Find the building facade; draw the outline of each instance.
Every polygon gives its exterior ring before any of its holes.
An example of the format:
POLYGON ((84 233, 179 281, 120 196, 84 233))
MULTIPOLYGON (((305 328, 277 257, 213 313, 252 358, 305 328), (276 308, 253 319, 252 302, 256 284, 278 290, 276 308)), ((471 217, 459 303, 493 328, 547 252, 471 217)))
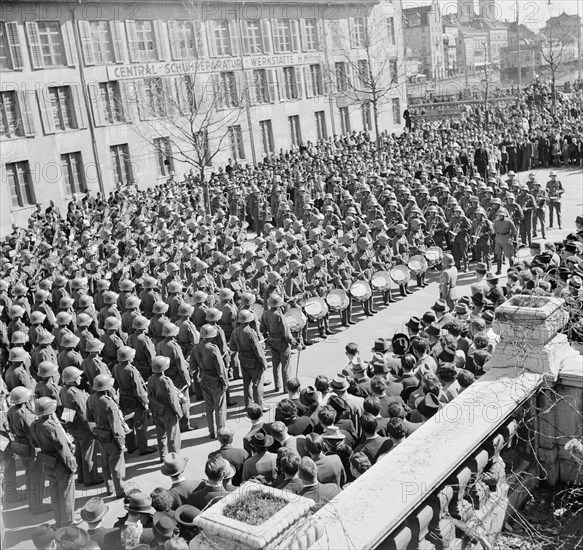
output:
POLYGON ((232 160, 254 163, 269 154, 331 136, 372 128, 370 100, 362 71, 374 74, 378 67, 390 67, 374 81, 385 91, 378 105, 380 130, 396 131, 402 127, 401 114, 407 105, 400 0, 369 1, 331 6, 320 2, 281 3, 185 3, 160 0, 146 3, 101 2, 97 3, 4 2, 0 27, 0 98, 2 102, 0 215, 2 233, 6 233, 12 223, 25 224, 37 201, 46 205, 52 199, 62 210, 70 199, 88 189, 108 195, 120 183, 133 182, 142 188, 165 180, 173 170, 179 175, 193 168, 186 158, 196 156, 199 137, 209 155, 209 170, 232 160), (363 36, 372 23, 383 32, 382 51, 368 51, 363 36), (178 143, 174 129, 190 132, 183 144, 178 143), (338 36, 348 37, 347 43, 339 46, 338 36), (359 91, 358 95, 341 92, 346 88, 359 91))

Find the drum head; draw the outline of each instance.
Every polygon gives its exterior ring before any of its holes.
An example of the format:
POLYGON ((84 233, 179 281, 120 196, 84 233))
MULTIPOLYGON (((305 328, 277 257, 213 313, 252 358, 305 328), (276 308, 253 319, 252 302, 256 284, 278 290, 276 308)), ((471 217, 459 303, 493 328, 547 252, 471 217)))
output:
POLYGON ((433 247, 428 248, 425 254, 426 259, 431 262, 439 262, 443 257, 443 250, 439 247, 435 246, 431 246, 433 247))
POLYGON ((372 294, 370 286, 367 281, 362 280, 357 281, 351 286, 350 291, 355 300, 360 301, 364 301, 368 299, 372 294))
POLYGON ((383 290, 387 289, 390 285, 390 274, 386 271, 378 271, 372 276, 371 283, 372 287, 377 290, 383 290))
POLYGON ((327 295, 326 300, 331 310, 337 311, 341 311, 347 307, 349 303, 349 298, 345 291, 340 289, 334 289, 327 295))
POLYGON ((411 257, 408 263, 408 268, 414 273, 419 273, 426 270, 428 266, 427 261, 424 256, 420 255, 415 256, 411 257))
POLYGON ((308 317, 314 319, 320 319, 324 317, 328 312, 328 308, 325 301, 318 297, 313 297, 308 299, 304 307, 304 310, 308 317))
POLYGON ((290 330, 295 332, 301 330, 306 324, 307 320, 301 309, 297 308, 291 308, 283 315, 286 321, 290 330))
POLYGON ((397 284, 401 285, 407 283, 410 279, 410 271, 405 265, 399 265, 392 268, 390 272, 391 277, 393 281, 397 284))

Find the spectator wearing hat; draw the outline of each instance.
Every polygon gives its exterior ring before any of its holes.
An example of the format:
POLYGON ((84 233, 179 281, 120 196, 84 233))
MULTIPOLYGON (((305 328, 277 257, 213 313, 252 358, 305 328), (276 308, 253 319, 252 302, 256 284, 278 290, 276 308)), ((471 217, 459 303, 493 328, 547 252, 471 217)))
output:
POLYGON ((233 482, 236 486, 239 484, 242 474, 243 463, 249 458, 249 454, 244 448, 238 448, 233 446, 234 433, 229 427, 221 427, 217 433, 217 439, 220 445, 219 449, 210 453, 208 457, 220 457, 225 459, 232 465, 235 470, 235 477, 233 482))
POLYGON ((421 321, 417 316, 413 316, 404 324, 407 328, 409 337, 411 338, 418 335, 421 330, 421 321))
POLYGON ((181 447, 181 438, 179 426, 179 420, 184 413, 182 404, 173 382, 166 374, 170 366, 170 359, 163 356, 155 356, 152 362, 152 374, 148 380, 147 387, 147 395, 149 407, 151 409, 156 431, 157 443, 160 461, 164 461, 167 452, 178 453, 181 447))
POLYGON ((74 453, 73 443, 56 417, 57 402, 47 397, 42 397, 36 400, 35 411, 37 418, 30 427, 31 440, 36 448, 41 449, 36 458, 44 465, 46 476, 49 482, 51 500, 57 527, 61 527, 72 524, 75 504, 75 491, 74 476, 77 470, 77 465, 74 453))
POLYGON ((443 269, 441 274, 439 283, 440 295, 440 299, 445 302, 451 311, 454 307, 458 297, 456 288, 457 286, 457 281, 458 271, 454 263, 454 257, 450 254, 445 254, 443 258, 443 269))
POLYGON ((113 369, 112 374, 117 383, 119 394, 119 406, 125 417, 133 414, 129 422, 130 432, 126 434, 126 447, 129 454, 138 449, 140 457, 154 452, 155 447, 148 447, 147 434, 147 418, 149 407, 148 396, 145 383, 137 368, 132 364, 136 351, 127 345, 118 350, 117 357, 117 363, 113 369))
POLYGON ((372 464, 376 462, 379 456, 384 454, 389 451, 392 445, 390 438, 381 436, 377 433, 378 425, 377 419, 370 413, 364 413, 361 420, 362 432, 365 440, 355 448, 355 452, 362 452, 368 457, 372 464))
POLYGON ((276 455, 269 451, 274 442, 273 437, 267 434, 263 428, 254 433, 250 440, 250 444, 253 449, 254 454, 247 459, 243 465, 242 480, 244 482, 257 476, 261 476, 265 479, 267 483, 271 483, 275 478, 277 474, 276 465, 276 455))
MULTIPOLYGON (((230 348, 233 353, 237 353, 243 379, 243 391, 245 407, 248 407, 251 396, 254 402, 263 407, 263 397, 264 373, 268 365, 264 350, 258 335, 251 325, 255 320, 255 315, 249 310, 241 310, 237 316, 237 320, 240 324, 232 333, 229 343, 230 348)), ((264 410, 268 410, 267 406, 264 410)))
POLYGON ((428 393, 423 396, 419 397, 416 402, 415 405, 416 410, 420 417, 422 423, 424 423, 432 417, 438 412, 442 405, 437 397, 432 393, 428 393))
POLYGON ((353 423, 356 429, 358 430, 360 417, 363 411, 363 405, 364 399, 361 397, 349 394, 348 391, 350 385, 345 375, 337 374, 332 381, 331 384, 332 391, 345 403, 348 408, 348 416, 353 423))
MULTIPOLYGON (((180 399, 183 413, 179 420, 180 432, 187 432, 191 430, 190 421, 190 395, 189 390, 191 383, 191 376, 188 363, 185 359, 181 348, 176 339, 178 335, 179 331, 178 327, 169 322, 163 325, 161 333, 162 339, 155 347, 157 355, 166 357, 171 361, 165 375, 171 379, 176 389, 182 396, 180 399)), ((202 342, 197 345, 201 346, 202 342)))
POLYGON ((104 518, 108 512, 109 508, 100 497, 92 497, 84 505, 80 513, 81 519, 87 523, 87 532, 91 540, 97 543, 100 548, 111 548, 115 541, 118 530, 114 528, 105 528, 102 523, 104 518))
POLYGON ((165 455, 161 470, 162 474, 170 477, 172 484, 168 490, 173 499, 171 507, 173 510, 177 510, 187 503, 188 498, 191 494, 202 486, 203 482, 200 480, 188 479, 185 475, 185 471, 188 459, 181 456, 177 453, 171 452, 165 455))
POLYGON ((188 504, 184 504, 175 510, 174 516, 178 524, 180 532, 180 537, 187 542, 191 541, 198 533, 198 529, 195 524, 194 520, 200 513, 200 509, 188 504))
POLYGON ((203 486, 192 493, 188 499, 188 504, 194 506, 202 511, 207 505, 213 501, 218 501, 232 491, 224 487, 223 482, 227 469, 231 468, 230 464, 224 458, 218 457, 208 457, 205 467, 205 474, 207 478, 203 486))
POLYGON ((318 413, 318 422, 314 428, 314 432, 322 435, 328 427, 336 425, 344 436, 344 440, 347 446, 352 448, 358 439, 358 436, 354 425, 350 419, 344 416, 348 411, 348 407, 340 397, 334 395, 329 404, 324 406, 318 413))
POLYGON ((115 400, 114 378, 104 374, 99 374, 93 381, 92 388, 93 392, 88 401, 87 416, 88 422, 95 422, 94 434, 100 446, 101 452, 101 465, 108 492, 111 494, 110 482, 113 481, 116 498, 124 498, 124 493, 122 487, 122 483, 125 477, 125 461, 124 457, 126 426, 121 412, 115 400))
POLYGON ((243 447, 250 455, 254 452, 251 443, 252 436, 264 427, 263 414, 262 408, 255 403, 251 403, 246 409, 247 420, 251 423, 251 427, 247 433, 243 438, 243 447))
POLYGON ((31 534, 31 538, 36 550, 56 550, 57 548, 55 537, 55 531, 48 525, 50 524, 45 523, 34 528, 31 534))
POLYGON ((57 529, 55 533, 55 540, 57 544, 57 548, 60 550, 76 550, 84 547, 90 541, 90 537, 87 531, 74 525, 70 525, 66 526, 63 526, 57 529))
POLYGON ((329 483, 323 484, 318 481, 318 470, 316 465, 312 459, 308 457, 303 457, 300 462, 299 469, 299 477, 304 486, 300 495, 313 500, 318 504, 332 501, 340 492, 340 487, 334 484, 329 483))
POLYGON ((489 287, 488 291, 486 295, 487 299, 491 301, 494 305, 496 307, 504 303, 505 299, 504 294, 502 289, 499 285, 499 277, 491 273, 488 273, 485 278, 487 282, 489 287))
POLYGON ((371 380, 368 375, 364 363, 356 363, 353 367, 354 379, 358 391, 358 395, 365 397, 371 394, 371 390, 370 385, 371 380))
POLYGON ((64 409, 70 411, 74 411, 73 420, 65 424, 68 431, 74 438, 75 446, 75 455, 79 468, 78 481, 87 487, 91 487, 102 483, 103 479, 98 475, 95 454, 95 438, 92 432, 87 419, 88 393, 81 388, 83 371, 74 367, 68 367, 62 371, 62 381, 63 385, 60 390, 60 400, 64 409))
POLYGON ((85 349, 88 355, 82 362, 80 370, 83 371, 89 390, 92 391, 93 380, 100 374, 111 376, 111 372, 109 368, 105 363, 101 357, 100 354, 104 347, 102 340, 87 340, 85 349))

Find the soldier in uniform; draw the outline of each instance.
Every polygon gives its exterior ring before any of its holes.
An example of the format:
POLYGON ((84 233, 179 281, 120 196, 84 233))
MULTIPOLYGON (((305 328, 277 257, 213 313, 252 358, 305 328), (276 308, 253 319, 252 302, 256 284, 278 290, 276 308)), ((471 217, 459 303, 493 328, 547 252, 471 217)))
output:
POLYGON ((545 235, 546 228, 545 209, 549 201, 548 196, 545 190, 541 189, 539 182, 535 180, 533 183, 533 193, 535 198, 536 206, 533 218, 533 228, 532 237, 537 238, 537 227, 540 222, 541 237, 546 240, 546 233, 545 235))
POLYGON ((36 384, 35 380, 26 367, 24 363, 30 359, 29 354, 21 347, 15 347, 9 350, 8 362, 9 362, 8 368, 4 373, 4 379, 8 391, 12 391, 15 387, 23 386, 34 392, 36 384))
POLYGON ((288 379, 291 378, 290 365, 291 348, 297 344, 296 340, 292 335, 281 311, 284 304, 283 298, 275 294, 269 297, 268 303, 269 309, 265 311, 260 324, 260 330, 267 340, 266 341, 272 352, 273 374, 275 387, 275 391, 279 392, 281 386, 279 386, 279 368, 281 364, 283 388, 286 388, 288 379))
POLYGON ((561 200, 564 189, 562 183, 556 179, 557 174, 555 170, 552 170, 549 175, 551 179, 547 182, 546 191, 549 198, 549 212, 550 228, 553 228, 554 218, 554 213, 556 210, 557 218, 557 222, 560 230, 562 228, 561 209, 561 200))
POLYGON ((163 339, 162 332, 163 327, 168 323, 170 323, 170 319, 166 315, 169 308, 168 304, 161 300, 154 303, 152 310, 153 314, 152 318, 150 319, 149 334, 151 336, 154 343, 156 345, 163 339))
MULTIPOLYGON (((231 289, 225 288, 220 290, 219 295, 219 301, 216 308, 221 312, 221 316, 218 322, 220 327, 222 330, 225 337, 225 342, 229 342, 236 324, 237 314, 238 313, 237 308, 234 302, 234 293, 231 289)), ((241 378, 240 368, 240 364, 236 353, 231 353, 228 363, 231 367, 232 371, 233 379, 237 380, 241 378)))
POLYGON ((216 435, 216 431, 224 427, 226 420, 228 377, 222 354, 217 345, 213 343, 218 334, 218 327, 206 324, 200 329, 201 342, 193 349, 194 360, 197 366, 199 379, 206 408, 206 414, 210 437, 214 439, 216 435))
POLYGON ((61 352, 58 354, 57 361, 60 371, 69 366, 74 366, 80 369, 83 359, 81 355, 77 350, 77 347, 81 340, 71 332, 66 332, 61 341, 61 352))
POLYGON ((348 305, 341 313, 342 326, 347 326, 355 324, 357 323, 352 320, 352 297, 350 293, 350 288, 353 281, 353 268, 348 258, 348 249, 344 246, 339 246, 336 251, 337 259, 333 266, 332 271, 335 277, 335 282, 339 288, 345 291, 349 299, 348 305))
POLYGON ((155 356, 152 361, 152 376, 148 379, 147 392, 156 430, 157 444, 161 463, 169 452, 179 454, 181 446, 181 436, 179 426, 179 420, 183 415, 183 408, 179 396, 171 379, 164 374, 170 366, 170 358, 161 356, 155 356))
MULTIPOLYGON (((358 276, 370 282, 372 278, 375 258, 372 248, 372 241, 367 237, 363 236, 358 239, 358 249, 354 259, 354 269, 358 276)), ((373 297, 371 292, 371 296, 363 302, 364 312, 366 316, 370 316, 377 312, 373 306, 373 297)))
POLYGON ((234 352, 238 354, 241 365, 243 380, 243 389, 245 408, 248 407, 252 392, 253 401, 263 408, 265 413, 269 408, 263 406, 263 389, 264 383, 263 374, 267 367, 267 360, 259 335, 251 326, 255 319, 255 315, 250 310, 242 310, 238 313, 237 320, 239 325, 233 332, 230 339, 230 349, 234 352))
POLYGON ((60 378, 59 371, 59 367, 54 363, 47 361, 39 364, 38 375, 40 379, 37 383, 34 393, 37 399, 44 397, 48 397, 54 400, 57 404, 57 414, 61 413, 60 388, 58 382, 60 378))
POLYGON ((63 427, 54 414, 57 408, 57 402, 47 397, 42 397, 36 401, 35 412, 38 417, 30 427, 31 439, 36 447, 40 449, 36 459, 44 464, 46 476, 49 482, 51 500, 56 524, 58 528, 70 525, 74 520, 75 497, 75 474, 77 470, 74 447, 63 427))
POLYGON ((140 315, 140 309, 141 301, 137 296, 133 295, 129 295, 125 301, 125 310, 122 315, 121 324, 121 330, 123 334, 130 335, 133 331, 133 321, 136 317, 140 315))
POLYGON ((110 317, 106 319, 103 327, 105 332, 100 339, 104 345, 101 354, 104 361, 111 370, 117 361, 117 353, 119 349, 123 347, 126 343, 120 337, 118 333, 120 326, 120 321, 115 317, 110 317))
POLYGON ((517 204, 522 208, 523 217, 520 221, 519 226, 520 235, 522 243, 530 245, 532 241, 532 230, 533 214, 536 207, 535 199, 529 191, 528 185, 520 185, 520 193, 517 198, 517 204))
POLYGON ((481 207, 478 207, 475 212, 475 218, 472 223, 471 233, 472 237, 472 241, 475 251, 475 255, 477 262, 484 262, 489 270, 490 266, 490 257, 491 239, 494 234, 493 225, 487 218, 485 210, 481 207))
POLYGON ((103 341, 97 340, 88 340, 86 343, 86 351, 89 355, 82 361, 81 368, 83 372, 89 389, 91 390, 95 377, 101 374, 112 376, 109 368, 101 358, 100 354, 104 347, 103 341))
POLYGON ((179 332, 177 336, 177 341, 182 350, 184 357, 188 360, 194 346, 199 342, 200 338, 199 333, 191 319, 194 309, 192 305, 186 303, 182 303, 178 311, 178 320, 176 324, 179 328, 179 332))
POLYGON ((463 213, 462 207, 458 205, 453 208, 453 216, 450 222, 449 227, 450 238, 452 254, 454 258, 456 269, 461 269, 463 263, 463 270, 468 272, 468 234, 471 228, 471 223, 463 213))
POLYGON ((148 275, 143 276, 142 285, 143 288, 139 295, 142 305, 143 314, 150 320, 154 314, 153 309, 155 303, 162 300, 161 295, 156 290, 156 286, 158 283, 157 279, 148 275))
MULTIPOLYGON (((319 297, 325 299, 328 293, 332 288, 329 281, 330 277, 326 264, 326 259, 324 255, 320 254, 316 254, 313 259, 313 268, 308 272, 307 279, 309 286, 308 288, 310 292, 319 297)), ((319 333, 321 338, 325 338, 325 336, 333 334, 329 327, 329 313, 325 313, 327 314, 321 318, 317 320, 319 333)))
POLYGON ((495 234, 495 247, 494 254, 497 266, 496 274, 501 275, 502 258, 503 254, 507 256, 512 267, 514 261, 515 247, 514 242, 517 232, 515 224, 508 218, 508 213, 506 209, 500 209, 497 213, 497 218, 493 225, 495 234))
POLYGON ((57 362, 57 353, 51 345, 55 338, 51 333, 46 330, 42 330, 37 336, 37 346, 32 350, 31 357, 31 374, 36 378, 39 365, 44 361, 48 361, 57 362))
POLYGON ((125 496, 122 486, 125 476, 125 465, 124 452, 126 432, 122 414, 115 399, 114 378, 104 374, 99 374, 93 381, 92 388, 93 392, 88 401, 87 420, 95 425, 93 432, 100 446, 101 452, 101 462, 104 479, 107 487, 107 493, 112 494, 110 483, 113 479, 113 482, 116 498, 120 499, 125 496))
MULTIPOLYGON (((399 262, 405 265, 408 263, 409 257, 409 244, 405 234, 404 235, 405 227, 403 224, 397 224, 394 229, 396 231, 392 241, 393 256, 396 262, 399 262)), ((408 288, 408 282, 399 286, 401 296, 405 296, 412 293, 408 288)))
POLYGON ((126 435, 126 448, 131 455, 137 448, 141 457, 153 452, 155 448, 147 446, 147 429, 148 401, 145 383, 139 372, 132 362, 136 354, 135 350, 127 345, 117 351, 117 364, 113 367, 112 375, 116 381, 119 392, 119 405, 121 410, 126 417, 133 414, 128 423, 130 430, 126 435))
POLYGON ((151 364, 155 354, 155 347, 153 341, 147 334, 150 323, 145 316, 137 315, 132 322, 132 327, 133 333, 128 336, 128 345, 136 351, 133 363, 144 380, 148 379, 151 372, 151 364))
POLYGON ((208 299, 208 294, 202 290, 198 290, 193 294, 194 310, 191 319, 195 326, 196 330, 200 332, 201 327, 205 324, 206 320, 206 313, 208 309, 207 301, 208 299))
POLYGON ((104 481, 99 477, 95 457, 95 438, 92 432, 87 419, 87 408, 89 395, 80 386, 83 372, 75 367, 68 367, 62 371, 62 379, 63 385, 60 391, 60 400, 64 409, 74 411, 73 421, 66 422, 65 426, 74 439, 75 445, 75 455, 79 470, 78 481, 88 487, 96 486, 104 481))

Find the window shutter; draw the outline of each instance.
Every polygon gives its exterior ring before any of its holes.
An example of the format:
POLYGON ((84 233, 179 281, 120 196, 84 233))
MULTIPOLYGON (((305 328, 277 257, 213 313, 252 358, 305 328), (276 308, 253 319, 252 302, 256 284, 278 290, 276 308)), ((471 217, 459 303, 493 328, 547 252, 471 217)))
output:
POLYGON ((162 79, 163 88, 165 96, 164 100, 166 108, 166 113, 168 117, 173 118, 176 114, 176 94, 175 77, 166 77, 162 79))
POLYGON ((292 51, 297 52, 299 49, 299 38, 298 21, 296 20, 290 20, 291 41, 292 43, 292 51))
POLYGON ((240 25, 240 32, 243 51, 243 55, 250 55, 250 47, 248 31, 247 22, 246 20, 241 20, 240 25))
POLYGON ((32 68, 35 69, 40 69, 44 68, 44 62, 42 53, 42 49, 37 23, 35 22, 26 22, 25 26, 28 42, 30 53, 32 68))
POLYGON ((126 122, 131 122, 133 117, 133 112, 132 103, 137 102, 137 86, 136 81, 121 81, 119 84, 120 97, 115 99, 121 101, 121 105, 123 112, 123 117, 126 122))
POLYGON ((71 85, 70 88, 73 99, 73 105, 78 129, 88 128, 87 127, 86 111, 85 100, 81 85, 71 85))
POLYGON ((313 97, 313 87, 312 76, 310 66, 306 66, 303 68, 304 76, 305 92, 306 98, 310 98, 313 97))
POLYGON ((240 55, 240 49, 239 28, 238 21, 234 20, 230 21, 228 25, 231 45, 232 55, 236 56, 240 55))
POLYGON ((349 30, 349 34, 350 48, 355 48, 356 46, 355 24, 354 18, 352 17, 351 16, 348 20, 349 30))
POLYGON ((194 21, 193 24, 194 28, 194 32, 196 44, 196 49, 197 57, 202 58, 209 57, 208 50, 205 46, 205 34, 206 30, 204 26, 201 21, 194 21))
POLYGON ((13 70, 18 70, 23 69, 24 64, 22 51, 19 34, 18 26, 17 22, 7 22, 5 25, 11 61, 11 66, 13 70))
POLYGON ((124 63, 126 56, 124 55, 125 49, 124 36, 122 27, 123 23, 116 21, 110 21, 110 29, 112 40, 113 51, 114 55, 114 59, 116 63, 124 63))
POLYGON ((103 104, 101 94, 101 89, 98 82, 87 84, 87 89, 88 97, 90 102, 93 115, 93 119, 95 127, 100 127, 105 126, 105 120, 103 114, 103 104))
POLYGON ((207 42, 209 57, 217 57, 216 41, 216 37, 215 32, 216 25, 215 21, 208 21, 206 26, 207 42))
POLYGON ((19 91, 18 94, 19 109, 20 115, 22 121, 22 125, 25 136, 30 137, 34 136, 35 132, 31 106, 30 107, 29 94, 30 93, 26 92, 19 91))
POLYGON ((167 35, 165 26, 165 22, 160 20, 153 21, 153 26, 156 43, 158 58, 159 61, 164 61, 169 58, 168 45, 167 35))
POLYGON ((82 49, 84 62, 86 66, 90 66, 95 64, 95 62, 92 45, 91 39, 90 26, 88 21, 78 21, 78 26, 82 49))
POLYGON ((265 54, 270 54, 273 50, 272 46, 271 29, 270 21, 262 19, 260 23, 262 35, 263 50, 265 54))
POLYGON ((125 22, 128 41, 129 57, 131 62, 139 62, 139 56, 137 44, 138 40, 135 22, 134 20, 127 20, 125 22))
POLYGON ((254 105, 258 102, 257 98, 256 89, 257 83, 256 83, 253 70, 245 70, 247 93, 250 105, 254 105))
POLYGON ((48 88, 46 86, 36 91, 43 128, 45 135, 54 134, 55 132, 54 121, 51 103, 48 94, 48 88))
POLYGON ((297 97, 298 99, 302 99, 303 95, 303 81, 302 68, 300 67, 294 67, 296 82, 297 97))
POLYGON ((279 30, 278 21, 277 19, 273 19, 270 24, 271 24, 271 27, 273 35, 273 52, 276 53, 280 53, 280 48, 281 42, 279 34, 279 30))
POLYGON ((224 98, 225 90, 223 89, 221 77, 220 73, 218 74, 213 74, 212 77, 213 89, 214 87, 213 99, 216 103, 215 104, 218 109, 224 109, 224 98))
POLYGON ((275 71, 277 85, 278 91, 278 97, 280 103, 286 101, 287 97, 286 81, 282 66, 273 70, 275 71))
POLYGON ((167 23, 168 34, 170 45, 170 51, 172 59, 176 60, 180 59, 179 50, 177 42, 178 42, 177 28, 176 21, 170 19, 167 23))
POLYGON ((301 41, 301 48, 303 52, 309 51, 308 50, 306 36, 306 23, 304 19, 300 19, 301 35, 300 34, 301 41))
POLYGON ((77 56, 75 35, 72 22, 71 21, 67 21, 62 24, 61 29, 61 33, 64 46, 65 55, 67 66, 76 66, 78 62, 77 56))
POLYGON ((150 107, 146 100, 145 86, 143 78, 138 80, 134 80, 136 98, 138 109, 139 116, 141 120, 147 120, 151 118, 150 107))

